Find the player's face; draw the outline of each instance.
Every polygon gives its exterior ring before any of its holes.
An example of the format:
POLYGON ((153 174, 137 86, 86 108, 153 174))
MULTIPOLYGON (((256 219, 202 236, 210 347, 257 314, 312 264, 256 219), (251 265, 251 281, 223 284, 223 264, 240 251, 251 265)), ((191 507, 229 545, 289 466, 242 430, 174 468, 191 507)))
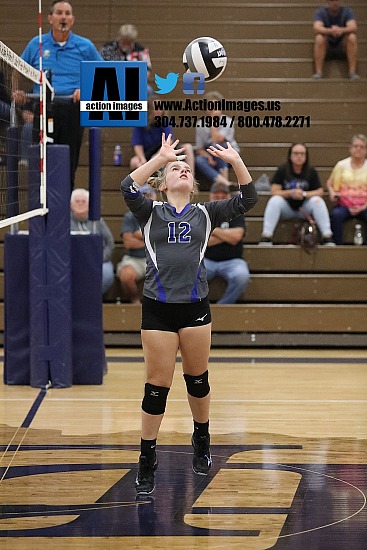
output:
POLYGON ((177 187, 182 185, 192 193, 194 180, 190 166, 186 162, 178 161, 177 162, 173 162, 167 165, 166 172, 165 185, 168 190, 172 190, 177 187))
POLYGON ((70 31, 75 19, 73 15, 72 9, 71 5, 67 2, 59 2, 54 5, 52 15, 51 13, 48 17, 49 22, 53 29, 57 31, 66 32, 70 31))

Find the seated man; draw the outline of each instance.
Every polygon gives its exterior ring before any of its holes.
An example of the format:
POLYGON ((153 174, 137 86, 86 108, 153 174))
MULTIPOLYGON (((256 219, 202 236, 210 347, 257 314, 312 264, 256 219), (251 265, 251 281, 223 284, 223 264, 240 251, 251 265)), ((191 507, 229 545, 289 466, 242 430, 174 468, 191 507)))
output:
MULTIPOLYGON (((116 275, 120 280, 121 284, 131 303, 139 304, 141 301, 138 288, 138 282, 144 279, 146 270, 146 262, 144 246, 145 246, 143 235, 139 224, 132 212, 128 211, 123 218, 121 229, 121 234, 124 246, 127 250, 127 252, 117 266, 116 271, 116 275)), ((148 183, 140 187, 140 192, 154 200, 157 198, 156 192, 148 183)))
MULTIPOLYGON (((343 230, 344 222, 349 219, 354 218, 367 223, 367 137, 362 134, 358 134, 352 137, 350 148, 350 156, 338 162, 333 169, 327 183, 330 199, 334 205, 331 214, 331 225, 335 243, 339 245, 343 244, 343 230)), ((367 237, 365 233, 364 243, 367 244, 367 237)))
MULTIPOLYGON (((71 216, 71 231, 82 232, 89 234, 93 232, 93 221, 88 220, 89 208, 89 192, 82 188, 77 188, 72 191, 70 200, 71 216)), ((114 240, 111 231, 103 219, 101 218, 96 223, 97 233, 102 235, 103 239, 103 254, 102 277, 102 295, 111 287, 114 280, 114 276, 113 265, 111 259, 114 246, 114 240)))
POLYGON ((323 65, 325 58, 341 58, 346 57, 348 62, 350 80, 360 78, 356 71, 357 63, 357 25, 354 14, 351 8, 344 6, 340 6, 339 0, 328 0, 327 6, 319 8, 315 14, 313 27, 315 32, 314 55, 315 72, 312 78, 317 79, 322 78, 323 65))
MULTIPOLYGON (((219 227, 214 228, 209 239, 204 261, 207 274, 208 282, 217 276, 223 278, 227 283, 226 289, 222 297, 218 300, 218 304, 234 304, 244 292, 250 279, 250 275, 247 263, 242 257, 243 249, 243 239, 245 232, 245 220, 243 216, 239 216, 229 222, 225 222, 219 227)), ((222 200, 230 198, 230 191, 225 183, 219 182, 213 184, 210 191, 210 201, 222 200)))

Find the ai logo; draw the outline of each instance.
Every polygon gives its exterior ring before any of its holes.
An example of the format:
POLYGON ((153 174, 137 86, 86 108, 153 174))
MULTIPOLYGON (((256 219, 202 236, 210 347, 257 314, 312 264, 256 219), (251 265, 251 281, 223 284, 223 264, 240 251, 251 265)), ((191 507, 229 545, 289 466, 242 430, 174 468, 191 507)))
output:
POLYGON ((105 61, 101 62, 81 62, 81 86, 80 119, 81 126, 120 127, 146 127, 148 122, 147 87, 147 66, 146 62, 128 61, 105 61))

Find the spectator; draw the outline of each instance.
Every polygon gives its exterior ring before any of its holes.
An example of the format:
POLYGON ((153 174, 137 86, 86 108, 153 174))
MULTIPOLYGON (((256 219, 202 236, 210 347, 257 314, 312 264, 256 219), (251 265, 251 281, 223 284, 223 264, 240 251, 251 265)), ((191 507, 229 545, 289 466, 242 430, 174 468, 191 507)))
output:
MULTIPOLYGON (((72 191, 70 200, 71 216, 71 231, 81 232, 87 234, 93 233, 93 226, 94 222, 88 219, 89 209, 89 192, 82 188, 77 188, 72 191)), ((102 295, 111 287, 114 280, 114 276, 113 265, 111 259, 114 246, 114 240, 111 231, 103 219, 101 218, 96 223, 96 232, 102 235, 103 239, 103 254, 102 277, 102 295)))
MULTIPOLYGON (((148 76, 149 79, 151 68, 151 62, 148 48, 146 48, 141 44, 136 41, 138 34, 137 28, 131 24, 125 24, 120 27, 117 36, 115 40, 108 42, 101 48, 100 52, 104 60, 109 61, 143 61, 147 62, 148 76)), ((149 85, 148 90, 149 95, 153 92, 149 85)))
POLYGON ((322 238, 322 244, 328 246, 336 246, 333 241, 328 210, 322 197, 323 191, 318 174, 315 168, 309 165, 307 146, 301 143, 295 143, 289 148, 288 153, 287 163, 278 168, 271 182, 271 197, 267 204, 264 215, 262 237, 259 244, 263 246, 271 246, 273 242, 273 234, 280 219, 305 218, 302 209, 313 217, 320 231, 322 238))
POLYGON ((234 130, 231 119, 222 113, 221 104, 222 96, 219 92, 213 91, 206 94, 205 98, 209 104, 207 110, 208 117, 222 117, 227 122, 225 126, 214 127, 213 123, 209 127, 205 125, 196 127, 196 167, 203 176, 212 184, 218 182, 223 183, 230 186, 228 164, 218 157, 214 157, 208 153, 207 148, 214 144, 219 144, 227 148, 227 142, 231 143, 232 148, 239 152, 239 148, 234 136, 234 130))
MULTIPOLYGON (((155 117, 162 117, 165 111, 155 108, 155 97, 151 96, 148 101, 149 110, 148 115, 148 127, 133 127, 131 142, 134 148, 135 155, 130 159, 130 169, 133 170, 142 165, 160 150, 162 142, 162 132, 167 139, 169 134, 173 135, 173 131, 171 126, 161 127, 156 121, 155 117)), ((193 148, 191 144, 186 143, 182 145, 185 149, 186 161, 189 165, 194 176, 195 162, 193 148)))
MULTIPOLYGON (((80 125, 80 61, 101 61, 102 58, 93 44, 90 40, 81 36, 74 34, 71 30, 75 20, 71 3, 55 0, 51 6, 48 18, 51 30, 42 36, 43 48, 43 70, 51 70, 52 76, 52 84, 55 90, 55 99, 51 107, 53 111, 47 114, 54 122, 54 132, 51 136, 56 144, 65 144, 70 146, 70 167, 71 189, 74 185, 75 174, 78 164, 83 134, 83 129, 80 125), (68 100, 65 95, 72 98, 68 100)), ((37 69, 39 69, 39 37, 35 36, 28 44, 22 53, 20 57, 37 69)), ((25 100, 24 92, 18 89, 14 94, 14 99, 19 103, 25 100)), ((39 142, 38 129, 35 123, 35 141, 39 142)), ((34 89, 35 94, 40 92, 37 84, 34 89)), ((35 122, 39 120, 36 112, 35 122)))
MULTIPOLYGON (((367 223, 367 162, 366 158, 367 150, 367 137, 361 133, 353 136, 350 147, 350 156, 338 162, 333 169, 327 183, 330 199, 334 204, 331 215, 331 225, 334 236, 334 242, 338 245, 343 244, 343 226, 345 221, 352 218, 356 218, 367 223)), ((367 244, 367 238, 365 233, 364 239, 364 243, 367 244)))
POLYGON ((313 28, 315 33, 314 52, 314 57, 315 71, 313 78, 318 79, 322 78, 323 65, 325 58, 347 58, 349 70, 349 78, 353 80, 360 78, 356 71, 358 47, 357 46, 357 25, 354 13, 351 8, 344 6, 340 6, 339 0, 328 0, 327 6, 321 7, 315 12, 313 28))
MULTIPOLYGON (((234 304, 244 292, 250 279, 250 275, 247 263, 243 258, 243 239, 245 232, 245 221, 244 216, 239 216, 227 222, 223 222, 220 227, 215 227, 209 238, 207 251, 206 249, 204 262, 207 273, 207 280, 211 281, 214 277, 218 276, 225 280, 227 284, 226 290, 217 303, 222 304, 234 304)), ((230 192, 227 185, 219 182, 212 185, 209 197, 210 201, 224 200, 230 198, 230 192)))
MULTIPOLYGON (((128 211, 123 218, 121 230, 121 234, 124 246, 127 250, 121 261, 117 266, 116 270, 116 274, 120 281, 122 287, 126 292, 131 303, 140 303, 141 299, 137 283, 144 279, 146 271, 146 263, 144 238, 139 224, 132 212, 128 211)), ((140 187, 140 192, 151 199, 156 201, 157 195, 156 191, 147 184, 140 187)))

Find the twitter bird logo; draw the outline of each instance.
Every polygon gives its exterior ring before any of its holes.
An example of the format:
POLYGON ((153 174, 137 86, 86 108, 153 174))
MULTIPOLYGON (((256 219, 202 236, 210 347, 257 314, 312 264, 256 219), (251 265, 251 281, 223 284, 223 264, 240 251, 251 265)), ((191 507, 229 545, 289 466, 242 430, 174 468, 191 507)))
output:
POLYGON ((155 74, 155 82, 158 88, 159 89, 155 92, 158 94, 166 94, 172 91, 176 86, 178 80, 179 74, 171 72, 170 71, 165 78, 160 77, 159 75, 155 74))

